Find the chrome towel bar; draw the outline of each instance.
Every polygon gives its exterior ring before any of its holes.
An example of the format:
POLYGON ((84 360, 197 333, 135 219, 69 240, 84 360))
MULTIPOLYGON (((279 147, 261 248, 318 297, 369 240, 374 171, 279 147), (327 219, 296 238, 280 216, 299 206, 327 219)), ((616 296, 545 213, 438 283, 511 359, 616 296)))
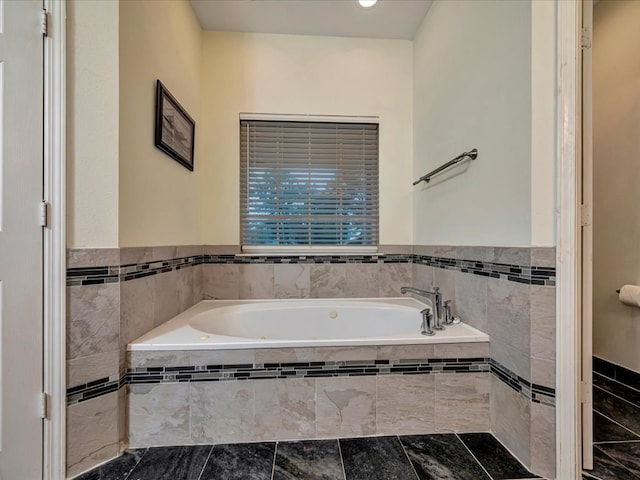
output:
POLYGON ((431 177, 447 169, 452 166, 457 164, 462 161, 467 157, 474 161, 477 157, 479 151, 475 148, 467 152, 465 152, 456 157, 413 182, 414 186, 423 181, 429 184, 431 177))

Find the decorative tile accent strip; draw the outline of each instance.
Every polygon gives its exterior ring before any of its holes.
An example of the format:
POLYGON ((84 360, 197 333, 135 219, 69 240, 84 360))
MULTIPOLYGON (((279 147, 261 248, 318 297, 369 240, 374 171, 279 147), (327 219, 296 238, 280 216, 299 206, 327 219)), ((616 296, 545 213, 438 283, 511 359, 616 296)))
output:
POLYGON ((117 390, 127 384, 173 383, 252 380, 354 376, 438 374, 447 373, 490 373, 489 358, 452 358, 448 359, 432 358, 426 359, 378 360, 336 361, 248 364, 206 365, 165 367, 140 367, 129 369, 125 375, 108 377, 67 389, 67 405, 73 405, 117 390))
POLYGON ((79 286, 121 282, 186 268, 202 263, 202 256, 198 255, 136 264, 129 264, 117 266, 108 266, 81 268, 71 268, 67 269, 67 286, 79 286))
POLYGON ((333 361, 278 363, 210 365, 163 367, 139 367, 128 370, 126 374, 107 377, 67 389, 67 405, 71 405, 113 392, 128 384, 145 384, 279 379, 288 378, 306 378, 385 375, 409 375, 454 373, 478 373, 489 372, 511 388, 533 402, 555 406, 555 389, 531 383, 492 359, 479 357, 477 358, 440 358, 384 360, 333 361))
POLYGON ((499 278, 525 284, 555 286, 556 280, 556 268, 548 267, 526 266, 429 256, 407 254, 349 255, 252 256, 232 254, 221 254, 217 255, 201 255, 127 265, 71 268, 67 270, 67 286, 90 285, 121 282, 203 264, 335 264, 358 263, 413 263, 488 277, 499 278))
POLYGON ((531 402, 543 404, 551 406, 555 406, 555 389, 539 385, 533 384, 531 394, 531 402))
POLYGON ((222 254, 218 255, 202 255, 202 263, 217 264, 325 264, 329 263, 334 264, 357 263, 412 263, 414 255, 408 254, 383 254, 361 255, 284 255, 254 256, 230 254, 222 254))
POLYGON ((527 266, 459 259, 455 259, 443 257, 438 257, 415 255, 413 257, 413 263, 421 264, 443 269, 454 270, 481 276, 504 279, 515 282, 533 285, 540 285, 555 286, 556 278, 556 272, 555 268, 549 267, 527 266))
POLYGON ((490 365, 491 373, 505 384, 531 401, 535 403, 539 403, 554 406, 555 404, 555 389, 541 385, 531 383, 510 370, 493 359, 490 359, 490 365))
POLYGON ((337 361, 252 364, 224 365, 207 365, 176 367, 159 367, 137 368, 129 370, 127 374, 128 384, 140 383, 192 382, 209 381, 250 380, 285 378, 305 378, 399 374, 403 375, 412 374, 465 373, 489 372, 489 358, 463 358, 435 359, 415 359, 394 361, 386 360, 337 361))
POLYGON ((105 377, 85 384, 81 384, 67 389, 66 395, 67 399, 67 405, 72 405, 86 401, 109 393, 116 392, 126 384, 126 374, 114 375, 109 377, 105 377))

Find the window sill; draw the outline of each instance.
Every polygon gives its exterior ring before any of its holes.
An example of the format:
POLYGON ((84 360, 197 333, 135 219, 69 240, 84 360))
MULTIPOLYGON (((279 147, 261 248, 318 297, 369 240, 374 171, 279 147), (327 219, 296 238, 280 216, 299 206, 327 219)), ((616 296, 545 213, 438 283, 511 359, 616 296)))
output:
POLYGON ((333 247, 327 246, 308 247, 280 246, 242 246, 241 252, 238 256, 290 256, 313 255, 377 255, 381 254, 376 246, 337 246, 333 247))

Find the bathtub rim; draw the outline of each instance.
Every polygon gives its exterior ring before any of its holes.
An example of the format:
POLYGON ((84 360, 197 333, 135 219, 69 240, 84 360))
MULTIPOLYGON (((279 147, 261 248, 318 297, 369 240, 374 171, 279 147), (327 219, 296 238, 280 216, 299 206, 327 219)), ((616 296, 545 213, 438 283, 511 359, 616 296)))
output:
POLYGON ((247 349, 349 347, 384 345, 416 345, 489 342, 490 336, 463 322, 457 325, 449 325, 444 331, 432 336, 421 335, 417 324, 415 333, 408 335, 382 337, 316 340, 309 339, 281 340, 265 340, 253 338, 206 334, 192 327, 188 323, 193 316, 213 308, 219 308, 237 305, 268 303, 330 303, 337 304, 344 303, 371 303, 420 309, 431 308, 429 304, 420 301, 412 297, 381 297, 377 298, 333 298, 217 300, 203 300, 142 336, 127 345, 126 351, 237 350, 247 349), (171 333, 189 337, 187 341, 173 342, 161 341, 153 342, 152 340, 171 333), (195 332, 198 342, 194 337, 195 332))

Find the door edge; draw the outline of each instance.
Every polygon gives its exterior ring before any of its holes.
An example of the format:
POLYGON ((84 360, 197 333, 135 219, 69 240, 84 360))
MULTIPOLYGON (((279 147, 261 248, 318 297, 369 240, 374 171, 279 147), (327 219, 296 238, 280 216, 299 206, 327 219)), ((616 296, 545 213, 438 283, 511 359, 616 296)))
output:
POLYGON ((66 226, 65 183, 66 169, 65 162, 66 152, 66 2, 55 0, 43 0, 43 6, 48 15, 48 31, 43 41, 44 51, 44 183, 43 200, 49 204, 48 225, 43 228, 43 264, 44 306, 43 311, 44 331, 43 386, 48 402, 43 434, 43 480, 57 480, 66 478, 66 400, 66 226))

